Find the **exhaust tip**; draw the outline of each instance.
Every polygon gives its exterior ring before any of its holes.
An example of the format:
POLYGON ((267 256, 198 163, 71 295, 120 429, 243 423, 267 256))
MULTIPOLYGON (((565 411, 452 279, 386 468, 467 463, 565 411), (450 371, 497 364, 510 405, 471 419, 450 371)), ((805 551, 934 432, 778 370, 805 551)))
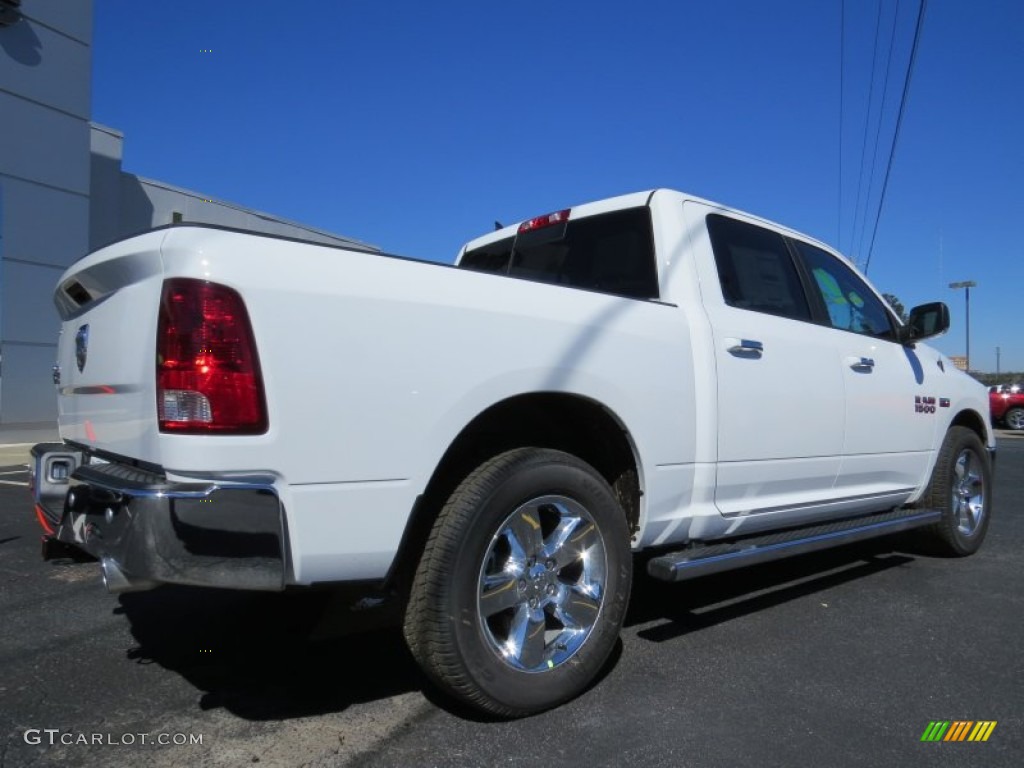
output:
POLYGON ((158 583, 147 580, 131 580, 122 570, 116 561, 110 557, 105 557, 100 560, 103 584, 111 594, 118 594, 153 589, 158 583))

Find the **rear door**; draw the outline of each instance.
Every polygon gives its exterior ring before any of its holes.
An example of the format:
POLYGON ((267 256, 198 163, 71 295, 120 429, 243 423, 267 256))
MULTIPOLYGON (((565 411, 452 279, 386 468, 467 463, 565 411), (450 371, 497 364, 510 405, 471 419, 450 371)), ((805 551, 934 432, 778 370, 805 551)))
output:
POLYGON ((834 487, 841 463, 845 423, 844 383, 830 329, 814 323, 803 280, 785 239, 778 232, 731 212, 727 215, 697 203, 684 203, 684 216, 695 247, 703 302, 712 327, 718 390, 718 451, 716 505, 725 516, 764 515, 774 526, 783 515, 797 520, 825 513, 839 495, 834 487))

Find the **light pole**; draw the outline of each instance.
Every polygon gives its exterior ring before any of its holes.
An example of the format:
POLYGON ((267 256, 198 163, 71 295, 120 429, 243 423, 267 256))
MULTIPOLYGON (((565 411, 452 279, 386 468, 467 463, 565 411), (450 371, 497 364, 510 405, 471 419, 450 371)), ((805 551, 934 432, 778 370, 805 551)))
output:
POLYGON ((971 287, 976 287, 976 281, 961 281, 948 284, 951 289, 965 289, 966 330, 966 370, 970 372, 970 304, 969 300, 971 287))

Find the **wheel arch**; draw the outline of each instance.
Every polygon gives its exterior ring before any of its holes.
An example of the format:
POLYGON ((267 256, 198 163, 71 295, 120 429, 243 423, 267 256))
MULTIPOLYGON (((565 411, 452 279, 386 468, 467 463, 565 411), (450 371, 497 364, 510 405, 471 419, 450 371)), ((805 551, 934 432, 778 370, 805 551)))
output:
POLYGON ((566 452, 590 464, 610 485, 624 511, 631 532, 639 531, 643 482, 641 466, 635 443, 620 418, 601 403, 580 395, 561 393, 532 393, 513 396, 490 406, 465 426, 446 450, 414 507, 385 583, 388 590, 396 590, 404 597, 415 573, 428 536, 445 502, 464 478, 483 462, 506 451, 523 447, 549 448, 566 452))
POLYGON ((960 426, 965 427, 975 432, 984 445, 988 445, 988 432, 984 418, 976 411, 969 409, 959 411, 950 424, 949 427, 960 426))

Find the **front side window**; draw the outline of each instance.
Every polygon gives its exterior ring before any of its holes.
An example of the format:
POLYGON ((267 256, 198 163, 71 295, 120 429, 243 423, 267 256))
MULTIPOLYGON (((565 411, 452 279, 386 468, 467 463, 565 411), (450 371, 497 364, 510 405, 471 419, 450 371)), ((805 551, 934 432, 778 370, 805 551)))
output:
POLYGON ((707 221, 724 300, 733 307, 807 321, 811 320, 811 312, 795 265, 783 237, 776 232, 717 214, 709 214, 707 221))
POLYGON ((866 284, 847 266, 827 252, 803 242, 795 241, 796 249, 804 261, 826 308, 832 327, 861 334, 882 338, 892 337, 893 328, 890 316, 883 303, 866 284))

